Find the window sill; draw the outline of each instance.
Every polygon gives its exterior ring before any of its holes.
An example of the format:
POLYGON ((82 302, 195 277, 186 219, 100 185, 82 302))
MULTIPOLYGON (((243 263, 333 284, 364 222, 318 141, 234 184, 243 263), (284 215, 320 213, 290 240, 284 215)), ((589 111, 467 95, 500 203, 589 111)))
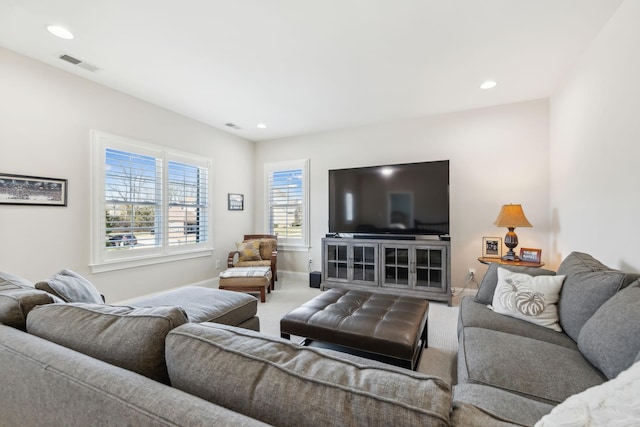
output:
POLYGON ((304 245, 300 245, 286 244, 278 243, 278 251, 303 252, 307 252, 310 248, 310 246, 304 245))
POLYGON ((98 273, 139 267, 153 265, 163 263, 205 257, 213 256, 213 249, 200 249, 202 250, 161 255, 156 255, 144 257, 139 257, 128 259, 121 259, 101 262, 89 265, 92 273, 98 273))

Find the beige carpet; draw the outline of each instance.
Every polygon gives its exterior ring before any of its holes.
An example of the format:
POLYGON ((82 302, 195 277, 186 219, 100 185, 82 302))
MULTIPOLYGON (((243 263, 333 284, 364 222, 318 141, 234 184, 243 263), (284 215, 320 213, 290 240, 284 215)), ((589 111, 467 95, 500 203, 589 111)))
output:
MULTIPOLYGON (((456 377, 455 373, 456 369, 455 360, 457 349, 457 340, 456 329, 458 313, 458 307, 448 307, 445 303, 431 302, 429 311, 428 334, 428 348, 424 349, 419 366, 418 371, 426 374, 438 376, 451 384, 455 383, 456 377)), ((266 296, 266 303, 258 303, 258 315, 260 319, 262 334, 280 337, 279 321, 281 317, 288 312, 322 292, 318 289, 310 288, 307 281, 296 280, 282 277, 276 283, 276 290, 266 296)), ((296 343, 301 337, 291 337, 296 343)), ((454 298, 454 304, 458 302, 459 298, 454 298)))

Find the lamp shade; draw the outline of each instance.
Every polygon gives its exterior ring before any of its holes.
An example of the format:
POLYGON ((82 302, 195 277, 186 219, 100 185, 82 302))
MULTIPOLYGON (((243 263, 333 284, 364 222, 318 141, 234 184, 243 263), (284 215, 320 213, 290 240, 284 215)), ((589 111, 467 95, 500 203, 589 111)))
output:
POLYGON ((497 218, 494 222, 495 225, 499 227, 515 228, 516 227, 532 227, 531 223, 527 219, 520 204, 510 204, 506 205, 503 205, 497 218))

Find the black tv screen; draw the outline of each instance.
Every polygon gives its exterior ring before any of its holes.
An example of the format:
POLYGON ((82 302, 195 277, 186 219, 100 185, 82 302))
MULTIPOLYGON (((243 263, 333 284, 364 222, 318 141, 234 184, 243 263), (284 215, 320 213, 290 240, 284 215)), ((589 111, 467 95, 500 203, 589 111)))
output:
POLYGON ((329 170, 329 232, 362 234, 449 235, 449 160, 428 162, 379 166, 345 169, 329 170))

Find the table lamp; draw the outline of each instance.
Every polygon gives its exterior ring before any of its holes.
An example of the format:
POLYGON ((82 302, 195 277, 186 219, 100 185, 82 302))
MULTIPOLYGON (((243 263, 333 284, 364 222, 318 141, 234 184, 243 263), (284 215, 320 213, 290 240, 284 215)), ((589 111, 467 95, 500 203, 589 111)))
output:
POLYGON ((515 253, 513 249, 518 245, 518 238, 514 230, 517 227, 532 227, 532 226, 526 217, 520 204, 509 204, 507 205, 503 205, 496 220, 494 222, 495 225, 501 227, 507 227, 508 231, 505 237, 504 244, 509 249, 506 255, 502 257, 502 260, 515 261, 519 261, 519 257, 515 253))

